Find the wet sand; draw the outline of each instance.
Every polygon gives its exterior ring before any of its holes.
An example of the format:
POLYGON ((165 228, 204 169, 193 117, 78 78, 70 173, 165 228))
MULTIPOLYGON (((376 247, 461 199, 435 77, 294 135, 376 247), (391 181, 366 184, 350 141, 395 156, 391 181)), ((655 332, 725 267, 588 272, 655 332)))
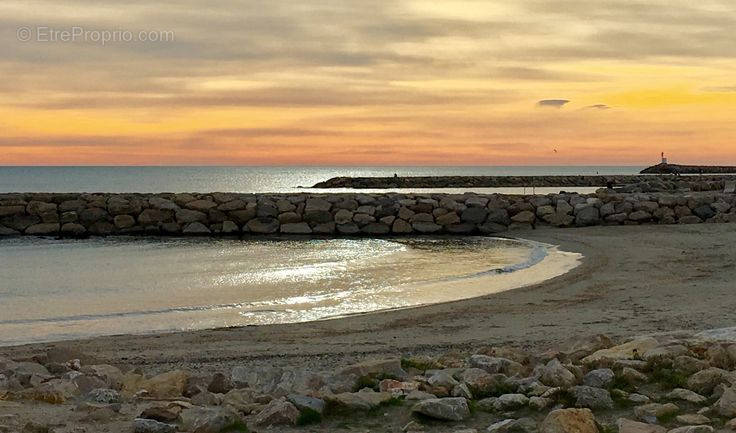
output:
POLYGON ((21 357, 34 355, 51 347, 74 348, 111 364, 129 364, 153 372, 180 367, 193 369, 204 366, 211 370, 241 365, 267 365, 312 367, 319 370, 369 357, 441 353, 450 349, 469 350, 479 346, 505 344, 536 348, 552 346, 567 339, 603 333, 616 337, 682 329, 694 330, 734 326, 736 319, 736 247, 736 224, 702 224, 689 226, 624 226, 575 229, 549 229, 513 233, 517 237, 558 245, 563 250, 583 253, 585 257, 582 264, 565 275, 528 287, 466 300, 395 311, 389 311, 309 323, 259 326, 146 336, 117 336, 59 343, 0 348, 0 356, 21 357))

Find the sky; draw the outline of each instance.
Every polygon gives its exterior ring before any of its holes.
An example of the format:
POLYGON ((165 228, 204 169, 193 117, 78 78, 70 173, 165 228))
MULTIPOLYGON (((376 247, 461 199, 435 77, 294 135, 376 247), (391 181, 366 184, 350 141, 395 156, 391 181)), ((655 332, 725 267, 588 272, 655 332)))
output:
POLYGON ((663 151, 673 163, 736 164, 736 3, 732 0, 491 0, 247 0, 3 0, 0 4, 0 165, 648 165, 658 162, 663 151))

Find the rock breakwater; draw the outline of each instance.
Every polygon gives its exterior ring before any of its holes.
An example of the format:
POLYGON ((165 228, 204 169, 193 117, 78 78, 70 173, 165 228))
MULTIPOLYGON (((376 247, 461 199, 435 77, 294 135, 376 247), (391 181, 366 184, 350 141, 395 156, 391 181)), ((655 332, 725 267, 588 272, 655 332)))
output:
POLYGON ((314 188, 388 189, 395 188, 490 188, 513 187, 521 188, 540 187, 578 188, 583 187, 603 187, 612 186, 645 192, 662 191, 710 191, 723 190, 727 180, 736 180, 736 176, 717 176, 679 177, 671 175, 660 176, 644 175, 569 175, 565 176, 437 176, 415 177, 337 177, 315 184, 314 188))
POLYGON ((198 194, 88 194, 46 193, 0 194, 0 236, 31 235, 73 237, 121 235, 242 236, 278 235, 375 236, 437 234, 494 234, 517 229, 636 224, 679 224, 736 222, 736 195, 720 193, 621 193, 601 188, 596 194, 565 193, 542 195, 454 194, 352 194, 240 194, 220 193, 198 194))

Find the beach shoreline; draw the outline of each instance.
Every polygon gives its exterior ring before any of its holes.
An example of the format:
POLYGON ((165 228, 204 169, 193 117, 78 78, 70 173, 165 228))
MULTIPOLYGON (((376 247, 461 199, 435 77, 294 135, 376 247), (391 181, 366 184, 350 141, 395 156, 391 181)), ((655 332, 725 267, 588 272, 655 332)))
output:
POLYGON ((551 229, 517 232, 516 237, 558 245, 564 250, 582 253, 584 257, 580 266, 565 274, 535 285, 470 299, 405 309, 369 313, 313 322, 242 327, 148 335, 126 335, 0 348, 0 356, 15 358, 31 357, 52 348, 68 348, 92 354, 105 363, 131 365, 150 372, 164 371, 175 367, 225 369, 238 365, 279 365, 284 366, 339 365, 368 356, 430 354, 449 349, 469 350, 480 345, 510 344, 522 347, 551 347, 567 339, 601 333, 616 337, 683 329, 708 329, 732 326, 736 302, 732 299, 728 281, 736 275, 732 265, 736 254, 729 246, 736 242, 736 232, 731 224, 706 224, 694 226, 658 226, 594 227, 571 230, 551 229), (703 287, 709 287, 709 296, 701 296, 703 287))

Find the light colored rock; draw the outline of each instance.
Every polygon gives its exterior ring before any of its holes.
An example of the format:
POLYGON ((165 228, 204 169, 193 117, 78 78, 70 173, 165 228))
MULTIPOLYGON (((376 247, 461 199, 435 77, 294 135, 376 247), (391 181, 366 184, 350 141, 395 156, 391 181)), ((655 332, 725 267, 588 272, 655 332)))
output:
POLYGON ((491 425, 484 431, 494 433, 531 433, 537 431, 537 423, 534 419, 528 418, 522 418, 518 419, 509 419, 498 422, 491 425))
POLYGON ((542 397, 534 396, 529 398, 529 407, 536 410, 541 410, 546 408, 550 406, 553 402, 553 400, 542 397))
POLYGON ((441 370, 429 377, 428 382, 431 385, 437 387, 437 386, 444 387, 450 390, 460 383, 453 377, 452 371, 445 370, 441 370))
POLYGON ((710 433, 714 432, 714 428, 710 426, 704 425, 700 425, 696 426, 685 426, 676 428, 668 431, 668 433, 710 433))
POLYGON ((598 429, 596 425, 594 416, 589 409, 558 409, 549 413, 540 426, 540 433, 598 433, 598 429))
POLYGON ((700 414, 683 414, 685 415, 680 415, 676 417, 676 421, 681 424, 694 425, 701 425, 708 424, 712 421, 707 417, 700 414))
POLYGON ((32 396, 34 400, 40 401, 51 404, 62 404, 73 397, 79 394, 79 389, 75 383, 71 381, 60 379, 52 379, 42 383, 35 388, 32 393, 32 396))
POLYGON ((631 420, 624 418, 617 419, 618 433, 666 433, 667 429, 663 427, 658 425, 639 422, 631 420))
POLYGON ((562 365, 557 359, 553 359, 543 366, 539 366, 535 369, 534 374, 543 384, 554 387, 569 387, 574 385, 577 381, 575 375, 562 365))
POLYGON ((632 368, 628 367, 624 367, 620 374, 621 379, 630 384, 634 384, 643 383, 647 381, 648 377, 644 374, 632 368))
POLYGON ((633 340, 624 344, 605 349, 600 350, 582 359, 582 362, 587 364, 605 361, 612 361, 624 359, 635 359, 636 353, 640 356, 647 351, 657 347, 659 344, 657 340, 650 337, 633 340))
POLYGON ((257 414, 253 420, 254 424, 261 426, 286 425, 295 425, 299 415, 299 411, 295 405, 283 398, 280 399, 272 400, 262 411, 257 414))
POLYGON ((471 367, 480 368, 491 374, 501 373, 508 376, 512 376, 523 373, 524 367, 519 363, 505 358, 482 355, 472 355, 469 360, 471 367))
POLYGON ((405 400, 411 401, 412 400, 419 400, 436 399, 437 397, 436 395, 428 393, 423 391, 415 390, 416 391, 411 391, 405 398, 405 400))
POLYGON ((717 411, 721 416, 728 417, 736 417, 736 388, 732 387, 727 387, 722 395, 716 403, 715 407, 717 411))
POLYGON ((713 367, 694 373, 687 381, 687 388, 702 395, 709 395, 717 385, 730 382, 734 376, 728 371, 713 367))
POLYGON ((660 418, 673 415, 679 411, 679 407, 672 403, 663 404, 657 403, 651 403, 645 405, 634 407, 634 413, 637 418, 645 422, 655 422, 660 418))
POLYGON ((178 370, 164 373, 153 377, 149 379, 144 379, 138 382, 133 382, 136 389, 124 388, 124 392, 126 391, 133 394, 142 389, 146 390, 152 397, 161 398, 173 398, 182 396, 187 380, 189 376, 187 372, 178 370))
POLYGON ((666 394, 666 398, 673 400, 681 400, 690 402, 696 404, 704 404, 707 400, 707 398, 701 395, 687 389, 677 388, 666 394))
POLYGON ((225 428, 230 426, 236 422, 240 421, 240 417, 227 408, 209 408, 191 407, 183 410, 180 415, 181 422, 183 430, 190 433, 221 433, 225 428))
POLYGON ((177 430, 175 425, 169 424, 164 423, 150 419, 137 418, 133 422, 133 429, 134 433, 175 433, 177 430))
POLYGON ((527 406, 529 402, 529 398, 522 394, 504 394, 497 398, 494 404, 494 408, 499 411, 512 411, 527 406))
POLYGON ((442 398, 440 399, 429 399, 421 401, 412 407, 412 412, 421 414, 438 420, 455 421, 462 421, 470 416, 470 411, 467 402, 465 398, 442 398))
POLYGON ((689 354, 689 350, 683 345, 675 344, 677 345, 661 346, 656 347, 645 352, 642 357, 645 361, 652 362, 659 362, 665 360, 671 360, 679 356, 684 356, 689 354))
POLYGON ((371 389, 353 393, 341 393, 324 397, 332 404, 352 410, 368 411, 376 408, 392 399, 393 395, 387 392, 376 392, 371 389))

